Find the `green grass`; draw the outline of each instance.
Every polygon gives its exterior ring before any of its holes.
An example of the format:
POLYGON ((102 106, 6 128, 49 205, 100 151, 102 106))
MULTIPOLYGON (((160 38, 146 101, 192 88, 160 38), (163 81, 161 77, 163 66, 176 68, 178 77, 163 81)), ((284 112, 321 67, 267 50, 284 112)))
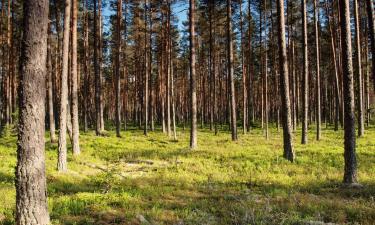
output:
MULTIPOLYGON (((96 137, 93 132, 81 133, 80 141, 82 154, 74 159, 69 145, 68 173, 60 173, 56 172, 57 156, 57 144, 50 144, 46 138, 47 177, 50 216, 53 224, 147 224, 143 218, 151 224, 302 224, 312 221, 334 222, 340 224, 375 224, 375 128, 366 131, 366 136, 357 141, 358 168, 359 182, 365 186, 361 189, 346 189, 341 184, 343 173, 343 146, 342 131, 322 130, 322 141, 316 142, 312 127, 309 134, 309 143, 304 146, 300 145, 300 132, 297 132, 294 142, 297 155, 296 162, 292 164, 282 158, 282 134, 271 128, 270 140, 265 140, 261 130, 252 130, 248 135, 240 135, 238 142, 231 142, 229 133, 222 131, 216 136, 208 130, 199 130, 198 150, 192 151, 188 150, 189 132, 178 129, 178 142, 169 140, 167 136, 159 131, 149 133, 148 137, 144 136, 142 131, 134 130, 122 132, 123 138, 116 138, 113 131, 108 131, 108 137, 96 137)), ((16 135, 8 135, 0 139, 0 224, 14 224, 15 197, 14 178, 14 170, 16 163, 16 135)))

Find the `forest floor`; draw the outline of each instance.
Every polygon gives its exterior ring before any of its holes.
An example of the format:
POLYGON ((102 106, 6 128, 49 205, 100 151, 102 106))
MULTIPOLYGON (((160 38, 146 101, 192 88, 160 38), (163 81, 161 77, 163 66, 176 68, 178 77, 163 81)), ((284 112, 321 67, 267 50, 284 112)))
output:
MULTIPOLYGON (((175 224, 183 225, 188 224, 324 224, 319 222, 343 224, 375 224, 375 128, 366 131, 365 137, 359 139, 357 146, 359 180, 363 187, 350 189, 342 186, 343 168, 343 131, 335 132, 330 129, 323 129, 321 141, 316 142, 313 128, 311 126, 308 145, 300 145, 300 132, 298 131, 294 140, 297 157, 295 164, 282 159, 282 134, 271 128, 269 140, 265 140, 260 129, 254 130, 245 135, 240 135, 237 142, 231 142, 229 132, 222 131, 216 137, 210 130, 199 130, 199 149, 192 151, 188 150, 189 131, 178 130, 178 141, 173 141, 160 131, 150 133, 146 138, 140 130, 132 130, 122 133, 123 138, 116 138, 114 131, 108 131, 106 137, 96 137, 93 132, 81 133, 80 142, 82 152, 79 157, 73 157, 69 145, 68 173, 60 173, 56 172, 57 156, 57 144, 51 144, 46 140, 47 178, 50 216, 53 224, 175 224)), ((0 224, 14 224, 15 193, 14 180, 14 173, 16 162, 16 134, 10 134, 0 139, 0 224)))

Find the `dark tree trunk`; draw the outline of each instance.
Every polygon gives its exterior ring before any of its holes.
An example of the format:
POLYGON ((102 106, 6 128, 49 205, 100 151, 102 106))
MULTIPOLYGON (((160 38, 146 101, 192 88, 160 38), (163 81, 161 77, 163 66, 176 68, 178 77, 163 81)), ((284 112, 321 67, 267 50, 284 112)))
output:
POLYGON ((316 138, 318 140, 320 140, 321 136, 321 101, 320 80, 320 62, 319 35, 319 11, 316 0, 314 0, 314 15, 315 33, 316 63, 316 114, 316 127, 317 131, 316 138))
POLYGON ((341 33, 342 55, 343 65, 343 70, 344 114, 344 129, 345 133, 344 135, 345 141, 344 139, 345 150, 344 154, 345 162, 345 170, 343 182, 349 184, 358 182, 357 181, 356 154, 355 124, 354 103, 354 87, 353 74, 352 57, 351 34, 350 25, 349 0, 340 0, 341 26, 341 33))
POLYGON ((374 93, 375 91, 375 50, 375 32, 374 19, 375 21, 374 12, 374 4, 373 0, 366 0, 367 6, 367 14, 369 30, 370 41, 371 43, 372 62, 372 74, 374 89, 374 93))
POLYGON ((308 68, 308 48, 307 43, 308 45, 307 34, 307 28, 306 7, 306 0, 301 0, 302 14, 302 24, 303 40, 302 44, 303 48, 303 81, 302 85, 303 89, 303 108, 302 129, 302 138, 301 143, 303 144, 307 144, 308 121, 308 108, 309 102, 308 93, 308 77, 309 73, 308 68))
POLYGON ((232 21, 231 14, 232 16, 231 7, 231 0, 227 0, 227 35, 228 63, 228 72, 230 84, 230 97, 231 127, 232 140, 235 141, 238 139, 237 134, 236 105, 235 96, 234 71, 233 64, 234 63, 233 54, 232 32, 232 21))
POLYGON ((49 1, 45 0, 29 0, 24 2, 24 31, 20 61, 21 61, 20 71, 21 79, 20 85, 19 118, 19 129, 17 149, 16 188, 16 225, 45 225, 49 224, 49 216, 47 206, 47 190, 45 168, 45 127, 45 107, 46 83, 47 41, 47 32, 49 1))
POLYGON ((285 30, 284 7, 284 0, 277 0, 278 31, 279 56, 280 76, 280 89, 282 104, 282 113, 283 133, 284 153, 284 157, 292 162, 294 161, 295 155, 292 145, 292 139, 291 116, 290 104, 289 93, 289 84, 287 56, 285 36, 285 30))
POLYGON ((362 92, 363 88, 362 79, 362 63, 361 59, 362 55, 361 56, 360 32, 360 28, 358 7, 358 1, 354 0, 354 9, 355 31, 355 41, 356 45, 355 50, 356 48, 355 57, 356 80, 357 82, 357 106, 358 128, 358 136, 361 137, 364 135, 364 125, 363 104, 363 99, 362 92))
POLYGON ((115 64, 116 69, 115 73, 116 77, 116 82, 115 86, 116 94, 116 120, 116 135, 117 137, 121 137, 120 131, 121 129, 121 108, 120 104, 121 92, 121 81, 120 64, 121 44, 121 30, 122 10, 122 0, 118 0, 117 3, 117 15, 116 42, 116 56, 115 60, 116 66, 115 64))

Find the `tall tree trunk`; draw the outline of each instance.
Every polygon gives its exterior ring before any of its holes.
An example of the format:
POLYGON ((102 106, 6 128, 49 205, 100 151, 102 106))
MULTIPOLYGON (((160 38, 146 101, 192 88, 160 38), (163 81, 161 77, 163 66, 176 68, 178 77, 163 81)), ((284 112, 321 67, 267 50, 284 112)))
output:
POLYGON ((191 121, 190 144, 190 148, 193 149, 197 148, 197 107, 196 84, 196 68, 195 70, 196 62, 196 54, 195 27, 195 0, 190 0, 190 14, 189 18, 190 32, 190 83, 191 105, 191 121))
POLYGON ((317 128, 316 140, 320 141, 321 135, 321 102, 320 81, 320 62, 319 35, 319 9, 317 6, 316 0, 314 0, 314 16, 315 32, 316 62, 316 113, 316 130, 317 128))
POLYGON ((334 67, 335 91, 335 121, 334 130, 337 131, 338 129, 340 118, 340 98, 339 83, 338 72, 336 56, 336 49, 334 35, 332 25, 330 19, 330 15, 328 7, 328 1, 326 0, 325 5, 328 23, 330 34, 330 39, 331 45, 330 43, 332 55, 332 62, 334 67))
POLYGON ((374 4, 373 0, 366 0, 367 6, 367 14, 370 40, 371 45, 372 61, 372 74, 374 89, 374 93, 375 91, 375 50, 375 29, 374 22, 375 18, 374 13, 374 4))
POLYGON ((356 154, 355 122, 354 105, 354 87, 353 74, 352 57, 351 34, 350 25, 349 0, 340 0, 341 24, 341 35, 342 53, 343 67, 343 71, 344 113, 344 127, 345 135, 344 133, 345 141, 344 139, 345 150, 344 154, 345 162, 345 169, 343 182, 349 184, 358 182, 357 181, 356 154))
POLYGON ((55 125, 54 108, 53 101, 53 93, 52 76, 53 72, 52 65, 52 59, 51 44, 52 40, 51 39, 51 34, 50 25, 49 23, 48 30, 48 38, 47 57, 47 62, 48 84, 47 86, 48 90, 48 115, 49 119, 50 137, 51 143, 55 143, 56 142, 55 125))
POLYGON ((122 0, 118 0, 117 3, 117 16, 116 21, 117 19, 116 38, 116 55, 115 59, 116 73, 116 82, 115 86, 116 94, 116 124, 116 135, 117 137, 121 137, 120 131, 121 129, 121 108, 120 104, 121 92, 121 81, 120 64, 121 44, 121 30, 122 10, 122 0))
POLYGON ((357 106, 358 128, 358 136, 361 137, 364 135, 364 125, 363 104, 363 99, 362 92, 363 88, 362 79, 362 63, 361 59, 362 55, 361 54, 360 25, 359 18, 358 5, 358 1, 354 0, 354 8, 355 30, 355 41, 356 45, 355 50, 356 48, 355 61, 356 76, 357 86, 357 106))
POLYGON ((63 172, 67 170, 67 145, 66 141, 67 123, 68 105, 68 63, 69 51, 69 47, 70 25, 69 27, 70 20, 71 4, 71 0, 65 0, 65 13, 64 24, 63 47, 63 60, 62 64, 63 64, 62 70, 61 81, 61 91, 60 122, 59 138, 58 151, 58 162, 57 166, 58 170, 63 172))
POLYGON ((307 144, 308 121, 308 105, 309 97, 308 92, 309 94, 308 87, 308 77, 309 73, 308 68, 308 48, 307 43, 308 45, 307 34, 307 28, 306 7, 306 0, 301 0, 302 21, 303 43, 302 41, 303 51, 303 109, 302 130, 302 138, 301 143, 303 144, 307 144))
POLYGON ((89 68, 88 64, 89 54, 89 43, 88 39, 89 31, 88 25, 89 26, 88 22, 89 20, 89 14, 87 10, 87 4, 88 4, 87 0, 85 0, 84 11, 84 44, 83 48, 84 78, 84 86, 83 103, 83 107, 84 127, 84 132, 88 132, 88 122, 89 104, 88 104, 90 96, 89 95, 89 68))
POLYGON ((77 0, 72 0, 72 13, 73 11, 72 20, 72 62, 71 64, 72 70, 71 78, 72 78, 71 82, 72 90, 71 92, 72 96, 72 101, 71 99, 72 105, 72 136, 73 140, 72 144, 73 154, 76 155, 80 155, 79 137, 78 104, 78 87, 77 54, 77 19, 78 13, 77 4, 77 0))
POLYGON ((247 130, 247 94, 246 75, 246 70, 245 61, 244 56, 245 58, 244 50, 245 52, 244 41, 243 21, 242 8, 242 0, 240 0, 240 22, 241 42, 241 54, 242 74, 242 85, 243 109, 243 134, 246 134, 247 130))
MULTIPOLYGON (((267 45, 267 41, 265 38, 264 43, 264 47, 265 45, 264 52, 264 85, 263 89, 264 101, 264 107, 265 131, 265 136, 267 140, 269 135, 268 124, 269 107, 268 104, 268 62, 267 45)), ((266 38, 267 36, 267 24, 268 20, 267 15, 267 0, 264 0, 264 13, 265 31, 264 31, 266 38)))
POLYGON ((45 0, 28 0, 23 3, 24 15, 23 19, 24 31, 20 62, 21 60, 20 73, 21 77, 20 88, 20 96, 19 107, 20 111, 19 118, 19 130, 17 146, 16 190, 16 223, 19 225, 45 225, 49 224, 49 215, 47 207, 47 190, 45 168, 45 110, 46 83, 47 41, 47 31, 48 19, 49 1, 45 0))
POLYGON ((284 7, 284 0, 277 0, 278 31, 279 55, 280 77, 280 88, 282 104, 282 113, 283 133, 284 153, 284 157, 292 162, 294 161, 295 155, 292 145, 292 139, 291 116, 290 104, 289 93, 289 84, 287 56, 285 36, 285 30, 284 7))
POLYGON ((232 16, 231 7, 231 0, 227 0, 227 48, 228 54, 228 72, 230 84, 230 92, 231 122, 231 128, 232 140, 235 141, 238 139, 237 134, 237 126, 236 111, 235 90, 234 77, 234 73, 233 62, 234 64, 233 53, 232 32, 232 21, 231 14, 232 16))
POLYGON ((97 43, 101 41, 99 39, 98 41, 100 31, 100 27, 98 30, 98 21, 100 17, 98 19, 97 6, 97 1, 101 1, 99 0, 94 0, 94 63, 95 83, 95 104, 96 108, 95 112, 96 126, 96 135, 100 135, 101 133, 101 84, 100 67, 99 62, 100 64, 100 59, 98 59, 100 43, 97 43))

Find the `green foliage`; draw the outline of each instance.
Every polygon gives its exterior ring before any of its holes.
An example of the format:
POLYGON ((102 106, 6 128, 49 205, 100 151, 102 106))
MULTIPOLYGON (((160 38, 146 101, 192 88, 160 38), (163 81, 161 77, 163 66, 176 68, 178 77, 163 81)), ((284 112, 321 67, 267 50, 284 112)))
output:
MULTIPOLYGON (((295 164, 283 159, 281 133, 271 128, 270 140, 265 140, 260 129, 256 129, 245 135, 240 135, 238 142, 231 142, 229 133, 223 131, 216 136, 208 130, 199 130, 199 148, 193 152, 188 149, 188 131, 178 130, 178 142, 173 141, 159 131, 150 133, 146 138, 142 131, 132 130, 122 133, 123 138, 116 138, 114 131, 109 131, 106 137, 96 137, 93 132, 82 134, 80 138, 82 154, 74 158, 69 145, 68 173, 56 173, 57 144, 51 144, 46 140, 47 177, 50 213, 53 224, 229 224, 302 224, 312 221, 359 224, 372 224, 375 219, 375 166, 375 132, 372 128, 366 131, 366 136, 357 141, 359 180, 365 186, 360 189, 348 189, 341 186, 343 174, 343 132, 335 132, 330 129, 323 130, 323 140, 316 141, 311 127, 308 145, 297 144, 300 133, 296 133, 295 142, 297 157, 295 164)), ((0 139, 0 224, 14 224, 15 193, 14 182, 14 170, 16 163, 16 136, 14 132, 0 139)))

